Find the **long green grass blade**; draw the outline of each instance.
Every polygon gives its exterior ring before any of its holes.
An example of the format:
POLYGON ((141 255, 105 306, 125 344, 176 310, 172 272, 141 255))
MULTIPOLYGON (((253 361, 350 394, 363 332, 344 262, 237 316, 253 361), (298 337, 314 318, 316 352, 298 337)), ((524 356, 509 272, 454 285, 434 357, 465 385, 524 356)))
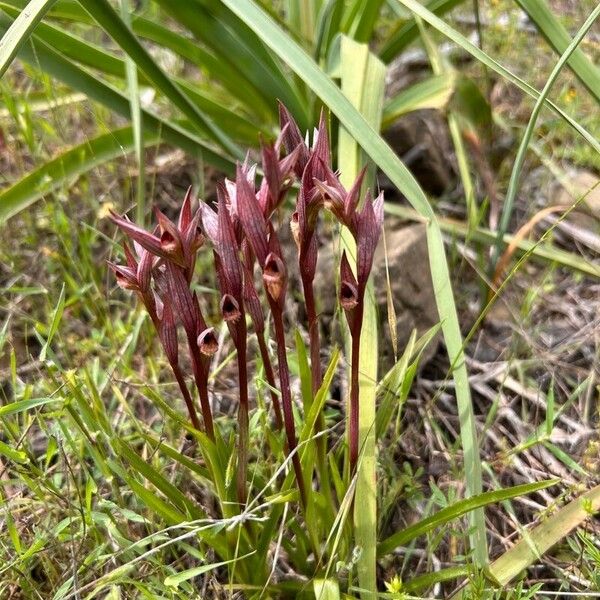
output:
POLYGON ((288 28, 290 32, 294 32, 307 47, 311 47, 313 43, 318 13, 318 3, 313 0, 287 0, 285 10, 285 17, 288 28))
POLYGON ((46 336, 46 340, 40 352, 39 361, 44 362, 53 339, 57 331, 64 311, 65 303, 65 284, 63 283, 57 304, 53 313, 52 320, 46 336))
POLYGON ((341 30, 341 25, 344 9, 344 0, 327 0, 320 13, 317 25, 317 30, 315 43, 314 56, 317 61, 326 58, 332 41, 341 30))
MULTIPOLYGON (((427 234, 430 266, 436 301, 454 379, 461 427, 461 438, 464 456, 467 495, 472 496, 482 492, 481 463, 468 377, 463 355, 462 338, 453 295, 441 230, 435 214, 424 193, 412 175, 378 133, 360 114, 314 61, 277 26, 265 13, 250 0, 222 0, 237 14, 256 31, 263 35, 266 43, 305 81, 337 117, 343 126, 415 208, 427 220, 427 234)), ((472 518, 473 532, 471 542, 477 563, 482 565, 487 562, 486 528, 483 513, 480 508, 474 512, 472 518)))
POLYGON ((475 509, 506 500, 538 491, 557 484, 560 480, 553 479, 545 481, 530 483, 480 494, 460 501, 439 511, 433 515, 391 536, 378 545, 378 556, 383 556, 393 551, 396 547, 403 546, 417 537, 425 534, 440 526, 451 522, 475 509))
POLYGON ((503 207, 492 260, 490 273, 493 273, 497 261, 500 254, 502 239, 508 228, 512 214, 520 177, 528 147, 534 132, 538 117, 542 109, 552 87, 565 65, 577 50, 579 45, 600 14, 600 3, 591 13, 557 62, 547 80, 535 104, 520 143, 512 170, 503 207))
MULTIPOLYGON (((475 187, 471 176, 469 162, 456 111, 451 108, 447 113, 448 128, 454 148, 459 173, 464 193, 469 225, 474 228, 477 224, 478 213, 475 196, 475 187)), ((447 63, 428 33, 421 19, 416 17, 420 32, 422 41, 430 61, 434 75, 445 77, 449 79, 454 78, 454 69, 447 63)))
MULTIPOLYGON (((370 281, 365 292, 364 320, 361 335, 361 351, 359 357, 359 441, 360 457, 358 462, 354 516, 355 543, 362 550, 357 563, 359 582, 363 597, 370 597, 377 592, 376 569, 377 501, 376 469, 377 465, 375 421, 376 415, 376 388, 378 365, 378 339, 377 310, 372 281, 370 281)), ((358 43, 345 36, 341 40, 340 60, 341 90, 371 126, 378 129, 381 119, 385 81, 385 66, 369 50, 368 45, 358 43)), ((338 151, 338 166, 340 170, 342 183, 349 189, 359 172, 364 160, 361 149, 355 139, 342 128, 340 132, 338 151)), ((352 237, 348 231, 342 231, 342 241, 350 261, 355 264, 356 246, 352 237)))
POLYGON ((196 577, 198 577, 203 574, 224 566, 240 561, 254 554, 253 552, 225 561, 203 565, 185 570, 176 574, 167 577, 164 582, 167 587, 177 588, 182 583, 196 577))
MULTIPOLYGON (((135 153, 138 171, 136 197, 136 222, 143 226, 145 219, 145 167, 143 133, 143 128, 137 68, 135 63, 128 55, 126 58, 126 74, 127 86, 131 110, 131 119, 133 130, 135 153)), ((121 14, 123 20, 127 27, 131 26, 131 20, 129 0, 120 0, 121 14)))
POLYGON ((39 22, 50 9, 56 0, 31 0, 19 16, 11 25, 0 40, 0 79, 4 74, 8 67, 17 54, 21 46, 26 43, 31 33, 39 22))
POLYGON ((553 546, 567 536, 571 531, 600 510, 600 486, 597 486, 569 503, 526 534, 519 542, 490 565, 490 571, 494 578, 502 585, 506 585, 527 567, 537 560, 553 546))
MULTIPOLYGON (((247 107, 258 113, 262 120, 267 119, 274 120, 276 112, 272 105, 272 97, 267 98, 263 89, 258 89, 250 81, 241 70, 236 68, 226 60, 224 56, 215 55, 194 40, 184 36, 156 22, 138 15, 132 15, 131 28, 136 35, 164 47, 190 62, 207 73, 211 79, 219 83, 235 97, 247 107)), ((97 23, 77 2, 66 2, 62 0, 46 16, 60 21, 60 26, 66 21, 93 26, 97 23)), ((26 0, 5 0, 2 5, 22 10, 26 4, 26 0)), ((55 48, 61 51, 66 51, 60 48, 55 48)))
POLYGON ((6 417, 10 415, 28 411, 33 408, 55 402, 62 401, 62 398, 58 397, 55 398, 51 397, 42 397, 40 398, 35 398, 13 402, 0 407, 0 417, 6 417))
MULTIPOLYGON (((545 0, 516 0, 517 3, 536 25, 538 29, 557 54, 564 56, 571 43, 571 36, 555 15, 545 0)), ((570 54, 567 62, 570 68, 580 81, 600 103, 600 70, 585 54, 581 49, 576 47, 570 54)))
MULTIPOLYGON (((46 195, 104 163, 116 159, 134 151, 135 144, 131 126, 97 137, 71 149, 33 170, 20 180, 0 193, 0 224, 46 195)), ((161 138, 158 134, 146 131, 143 138, 144 145, 149 146, 158 143, 161 138)))
POLYGON ((345 33, 354 39, 358 42, 367 43, 372 39, 374 29, 382 6, 384 2, 383 0, 353 0, 347 8, 348 17, 345 19, 344 28, 345 33))
POLYGON ((409 593, 418 592, 425 590, 437 583, 453 580, 468 575, 470 571, 469 567, 463 566, 455 566, 453 567, 448 567, 440 570, 418 576, 413 578, 408 581, 403 583, 402 590, 409 593))

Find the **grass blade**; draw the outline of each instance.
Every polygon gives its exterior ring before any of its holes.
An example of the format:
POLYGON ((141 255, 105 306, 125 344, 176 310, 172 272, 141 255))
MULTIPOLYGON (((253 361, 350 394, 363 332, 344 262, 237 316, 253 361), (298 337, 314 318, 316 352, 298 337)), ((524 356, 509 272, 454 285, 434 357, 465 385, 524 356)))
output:
POLYGON ((13 402, 0 407, 0 417, 6 417, 10 415, 28 411, 28 410, 54 402, 62 401, 62 398, 58 397, 55 398, 51 397, 42 397, 40 398, 35 398, 13 402))
POLYGON ((382 129, 386 129, 399 117, 410 112, 422 109, 434 109, 443 110, 447 105, 454 91, 455 77, 454 72, 450 71, 443 74, 431 76, 419 82, 400 92, 386 103, 383 114, 382 123, 382 129))
POLYGON ((338 582, 334 579, 315 579, 313 582, 313 587, 315 596, 315 600, 340 600, 340 591, 338 582))
MULTIPOLYGON (((138 15, 132 15, 131 28, 137 36, 144 38, 168 49, 205 71, 216 81, 248 107, 259 113, 263 120, 267 118, 275 121, 275 110, 272 105, 271 98, 264 95, 264 89, 257 90, 248 78, 244 77, 244 72, 237 69, 221 57, 212 53, 191 39, 173 31, 158 23, 138 15)), ((48 17, 59 19, 62 24, 65 20, 88 25, 95 25, 95 21, 90 16, 80 5, 74 2, 67 3, 63 1, 57 5, 48 13, 48 17)), ((7 0, 1 5, 8 5, 21 11, 26 4, 26 0, 7 0)))
POLYGON ((460 501, 439 511, 433 515, 389 537, 378 545, 378 556, 384 556, 393 551, 396 547, 403 546, 412 540, 440 526, 450 522, 467 513, 481 507, 538 491, 557 484, 560 480, 556 479, 546 480, 546 481, 530 483, 480 494, 460 501))
MULTIPOLYGON (((188 2, 174 3, 170 0, 155 0, 165 11, 195 35, 197 39, 209 46, 221 61, 227 62, 236 70, 247 78, 255 88, 259 90, 272 106, 275 114, 274 99, 278 97, 298 117, 301 127, 308 128, 310 121, 310 112, 308 104, 296 88, 292 80, 281 68, 264 46, 262 34, 253 31, 235 15, 235 11, 230 11, 224 3, 211 0, 192 0, 188 2)), ((244 87, 237 92, 243 94, 244 87)))
MULTIPOLYGON (((463 356, 462 338, 453 295, 441 230, 435 214, 424 193, 413 176, 372 126, 366 121, 315 62, 296 44, 258 7, 250 0, 223 0, 233 11, 256 31, 263 35, 266 43, 305 81, 338 118, 340 122, 370 157, 376 163, 427 222, 427 235, 430 266, 438 311, 455 382, 458 407, 461 423, 461 439, 463 448, 468 496, 476 495, 482 492, 481 465, 468 377, 463 356)), ((483 512, 479 509, 472 517, 473 534, 471 544, 476 553, 476 562, 483 565, 487 562, 487 548, 483 512)))
POLYGON ((182 583, 203 574, 216 569, 242 560, 254 554, 254 552, 250 552, 250 553, 225 561, 195 567, 167 577, 164 581, 165 585, 176 588, 182 583))
MULTIPOLYGON (((365 303, 359 360, 359 443, 360 455, 358 464, 355 495, 360 501, 354 504, 354 517, 355 544, 362 550, 357 563, 358 578, 362 597, 371 597, 377 593, 376 566, 376 539, 377 533, 376 436, 375 428, 376 410, 376 388, 378 365, 378 339, 377 308, 371 279, 365 292, 365 303)), ((367 44, 360 44, 345 36, 341 39, 340 58, 341 87, 343 92, 371 126, 378 129, 381 119, 385 81, 385 66, 369 50, 367 44)), ((349 189, 359 172, 364 160, 360 146, 342 127, 339 134, 338 161, 342 183, 349 189)), ((356 245, 349 231, 343 230, 342 242, 351 263, 355 269, 356 245)))
POLYGON ((358 42, 367 43, 372 39, 374 28, 384 0, 355 0, 348 8, 349 17, 344 24, 344 32, 358 42))
MULTIPOLYGON (((132 124, 136 159, 138 171, 136 197, 136 222, 143 226, 145 221, 145 168, 143 134, 143 129, 137 69, 134 61, 128 55, 126 58, 126 73, 127 85, 131 109, 131 120, 132 124)), ((121 0, 121 13, 123 20, 127 27, 130 27, 131 23, 129 0, 121 0)))
MULTIPOLYGON (((555 262, 589 276, 600 278, 600 266, 576 254, 561 249, 549 243, 542 243, 542 240, 536 241, 524 239, 518 239, 510 234, 504 234, 503 243, 506 247, 514 243, 520 254, 525 254, 546 262, 555 262)), ((471 231, 467 223, 449 218, 440 218, 439 223, 442 230, 451 236, 464 239, 468 238, 479 243, 490 245, 496 241, 496 232, 479 226, 471 231)), ((415 211, 409 208, 394 204, 390 204, 385 207, 386 212, 422 223, 422 217, 415 211)))
MULTIPOLYGON (((102 48, 57 27, 46 23, 40 23, 36 31, 36 37, 44 41, 52 48, 78 64, 90 67, 103 73, 123 79, 127 77, 127 63, 130 59, 123 60, 102 48)), ((210 91, 178 78, 176 82, 185 90, 191 100, 213 120, 219 126, 226 127, 229 134, 237 140, 253 145, 257 144, 257 121, 251 122, 242 115, 230 109, 222 97, 216 96, 210 91)), ((10 4, 6 2, 0 2, 0 6, 11 16, 17 15, 18 11, 10 4)), ((152 85, 142 73, 140 79, 142 84, 152 85)))
POLYGON ((415 577, 402 585, 402 590, 410 593, 415 592, 419 592, 428 588, 437 583, 453 580, 465 576, 469 574, 469 568, 464 566, 453 566, 415 577))
POLYGON ((5 33, 0 41, 0 77, 2 77, 17 54, 20 48, 28 39, 31 33, 38 23, 50 9, 56 0, 31 0, 15 21, 11 25, 5 33))
MULTIPOLYGON (((388 39, 382 47, 379 53, 380 58, 386 63, 389 63, 405 49, 409 45, 418 38, 419 32, 417 24, 415 19, 411 19, 401 24, 396 30, 388 39)), ((465 1, 463 0, 429 0, 425 5, 430 12, 436 15, 443 15, 465 1)), ((392 4, 396 0, 391 0, 392 4)))
MULTIPOLYGON (((522 539, 489 566, 489 574, 498 585, 505 586, 518 576, 522 571, 535 562, 547 551, 600 510, 600 486, 596 486, 581 496, 570 502, 524 535, 522 539)), ((461 596, 462 590, 453 596, 451 600, 458 600, 461 596)))
POLYGON ((64 311, 65 303, 65 284, 63 283, 57 304, 55 308, 50 326, 46 338, 46 340, 40 352, 39 359, 41 362, 45 362, 47 354, 53 339, 57 331, 64 311))
MULTIPOLYGON (((21 47, 19 54, 25 61, 62 81, 71 87, 84 93, 90 98, 104 105, 111 110, 127 118, 130 116, 129 102, 127 97, 110 85, 77 66, 47 44, 33 35, 30 43, 21 47)), ((233 170, 233 162, 213 149, 207 142, 179 124, 168 121, 147 110, 143 110, 145 127, 154 133, 161 132, 165 141, 181 148, 193 156, 202 158, 216 167, 228 173, 233 170)), ((0 30, 6 30, 10 24, 10 19, 0 15, 0 30)))

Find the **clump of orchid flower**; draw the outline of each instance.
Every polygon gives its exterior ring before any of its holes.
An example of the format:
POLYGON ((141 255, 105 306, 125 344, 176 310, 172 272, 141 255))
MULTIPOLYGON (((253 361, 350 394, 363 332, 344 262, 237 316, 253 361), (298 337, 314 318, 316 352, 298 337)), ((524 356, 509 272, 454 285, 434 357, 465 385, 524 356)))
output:
MULTIPOLYGON (((157 227, 150 233, 124 217, 113 214, 111 218, 132 244, 124 243, 125 265, 109 263, 121 287, 135 292, 149 315, 185 402, 193 427, 204 432, 213 442, 218 434, 210 405, 208 381, 211 357, 219 348, 213 327, 208 326, 200 307, 199 299, 192 286, 197 253, 210 243, 220 296, 220 316, 226 324, 237 353, 239 388, 236 491, 238 502, 244 506, 247 498, 250 393, 248 371, 248 336, 250 327, 256 339, 271 396, 275 428, 285 432, 285 449, 290 455, 302 506, 306 506, 306 488, 297 447, 284 317, 288 284, 288 270, 273 217, 283 205, 295 181, 300 182, 291 227, 298 251, 298 262, 309 332, 312 395, 316 395, 322 383, 319 319, 314 291, 319 246, 318 229, 321 211, 327 210, 350 231, 356 242, 355 271, 345 251, 341 258, 339 298, 346 315, 352 342, 348 437, 351 474, 357 465, 359 398, 358 366, 366 287, 383 221, 383 198, 380 194, 374 201, 368 191, 360 202, 364 171, 348 191, 344 188, 332 166, 326 119, 323 113, 310 145, 285 107, 280 105, 281 132, 275 143, 261 143, 261 180, 257 187, 257 167, 247 161, 237 166, 235 178, 218 184, 216 209, 203 202, 194 210, 191 190, 185 197, 176 223, 156 209, 157 227), (179 360, 179 330, 185 335, 202 421, 179 360), (266 321, 271 318, 277 351, 277 379, 265 337, 266 321), (255 286, 255 272, 260 274, 262 286, 255 286)), ((326 477, 326 438, 321 435, 319 477, 326 477)), ((315 425, 320 431, 325 426, 322 414, 315 425)))

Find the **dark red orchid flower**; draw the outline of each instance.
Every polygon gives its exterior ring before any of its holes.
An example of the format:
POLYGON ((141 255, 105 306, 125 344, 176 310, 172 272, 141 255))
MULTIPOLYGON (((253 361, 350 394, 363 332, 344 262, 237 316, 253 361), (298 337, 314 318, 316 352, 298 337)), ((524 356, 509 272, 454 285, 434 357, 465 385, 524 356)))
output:
POLYGON ((112 213, 111 218, 134 244, 138 253, 139 262, 126 245, 126 266, 111 265, 120 285, 137 292, 151 317, 187 405, 195 428, 201 428, 185 382, 179 367, 177 341, 177 321, 181 322, 186 333, 196 385, 199 393, 206 432, 214 440, 214 429, 208 395, 208 369, 210 357, 217 350, 218 344, 213 330, 207 326, 202 314, 197 296, 190 288, 197 252, 205 240, 198 228, 201 213, 193 215, 191 189, 188 190, 175 225, 161 210, 154 210, 158 223, 157 228, 151 233, 132 223, 128 218, 112 213))

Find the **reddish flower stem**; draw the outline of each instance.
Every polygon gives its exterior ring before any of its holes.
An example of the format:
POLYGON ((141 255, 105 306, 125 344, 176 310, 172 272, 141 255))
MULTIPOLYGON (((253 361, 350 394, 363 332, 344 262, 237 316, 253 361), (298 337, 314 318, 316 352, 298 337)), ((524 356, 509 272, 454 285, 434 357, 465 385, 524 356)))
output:
MULTIPOLYGON (((322 383, 322 375, 320 355, 320 340, 318 318, 316 310, 316 306, 312 279, 302 276, 303 289, 308 322, 311 365, 311 390, 314 401, 322 383)), ((328 496, 330 491, 327 459, 327 441, 326 437, 321 435, 316 440, 319 476, 321 480, 321 488, 328 496)), ((315 425, 315 433, 321 433, 325 427, 323 412, 319 412, 315 425)), ((330 498, 331 504, 333 504, 332 498, 330 498)))
MULTIPOLYGON (((178 363, 176 362, 169 361, 170 366, 178 384, 186 405, 192 424, 197 430, 201 431, 202 427, 190 393, 185 381, 185 379, 178 363)), ((158 332, 160 326, 158 317, 154 306, 142 296, 142 300, 150 316, 156 331, 158 332)))
POLYGON ((197 340, 188 335, 188 343, 190 351, 193 372, 196 385, 199 395, 205 430, 209 438, 213 441, 215 440, 214 427, 208 393, 208 376, 209 366, 207 357, 203 357, 198 346, 197 340))
POLYGON ((277 346, 280 387, 282 400, 283 414, 287 443, 289 452, 295 452, 292 456, 292 462, 299 490, 301 503, 304 509, 307 507, 306 497, 306 493, 299 455, 295 451, 297 447, 297 443, 292 405, 292 399, 290 386, 289 369, 285 344, 285 337, 282 310, 269 296, 269 301, 274 322, 277 346))
POLYGON ((276 429, 279 431, 283 428, 283 421, 278 394, 274 390, 276 387, 275 377, 272 364, 265 339, 264 332, 262 331, 257 331, 256 335, 263 365, 265 370, 265 375, 268 383, 271 388, 271 396, 275 419, 276 429))
POLYGON ((240 394, 240 402, 238 410, 238 424, 239 428, 238 449, 237 486, 237 494, 238 500, 241 505, 245 505, 247 498, 247 491, 246 487, 248 462, 249 430, 249 410, 248 387, 247 360, 246 327, 244 323, 237 345, 237 356, 240 394))

